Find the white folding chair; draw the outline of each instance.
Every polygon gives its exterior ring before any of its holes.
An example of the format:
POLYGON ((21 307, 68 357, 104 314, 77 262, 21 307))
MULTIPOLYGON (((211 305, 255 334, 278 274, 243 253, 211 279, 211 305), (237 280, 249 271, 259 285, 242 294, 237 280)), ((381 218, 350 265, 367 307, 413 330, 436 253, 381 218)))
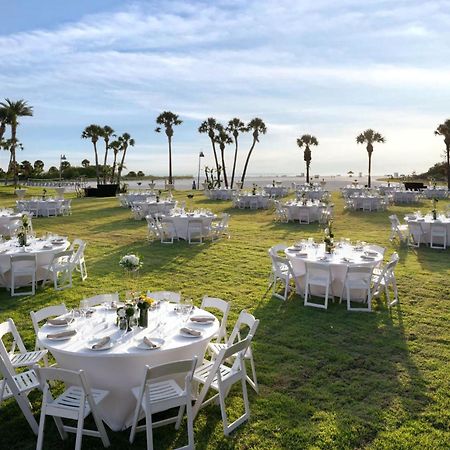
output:
POLYGON ((389 262, 384 266, 380 274, 373 274, 372 281, 373 281, 372 294, 373 297, 379 297, 382 291, 384 290, 388 307, 390 307, 398 303, 398 293, 395 275, 394 271, 398 263, 399 259, 398 253, 394 252, 391 257, 389 262), (392 287, 394 294, 394 299, 391 303, 389 292, 389 287, 392 287))
POLYGON ((63 199, 61 206, 60 211, 62 215, 67 216, 72 214, 71 207, 71 199, 65 199, 64 201, 63 199))
POLYGON ((161 243, 169 243, 173 244, 175 238, 178 240, 178 237, 176 229, 175 224, 172 218, 168 217, 162 217, 159 222, 160 232, 160 239, 161 243))
POLYGON ((91 297, 83 299, 86 305, 86 307, 92 307, 106 303, 110 304, 113 302, 118 303, 119 301, 119 296, 118 292, 114 293, 101 294, 91 297))
POLYGON ((310 222, 310 212, 308 207, 307 206, 305 207, 299 207, 298 210, 298 219, 300 224, 309 224, 310 222))
POLYGON ((201 243, 203 242, 204 232, 204 228, 203 221, 200 219, 190 218, 188 221, 187 235, 189 244, 196 243, 201 243))
POLYGON ((291 289, 290 284, 291 280, 295 280, 295 276, 292 269, 290 261, 286 258, 274 255, 269 252, 269 255, 271 259, 272 269, 272 280, 269 289, 272 285, 273 287, 272 295, 282 300, 287 300, 288 295, 291 289), (280 281, 284 286, 284 294, 282 295, 276 292, 277 288, 277 282, 280 281))
POLYGON ((75 450, 81 450, 82 436, 85 435, 101 438, 104 447, 109 447, 110 443, 102 421, 97 410, 97 406, 110 392, 98 389, 90 389, 89 385, 82 370, 75 371, 57 368, 36 368, 36 372, 43 392, 43 397, 36 450, 41 450, 43 447, 45 420, 46 416, 53 416, 58 431, 62 439, 65 440, 68 432, 76 433, 75 450), (66 389, 62 394, 54 398, 50 387, 54 381, 61 381, 65 383, 66 389), (84 428, 84 420, 91 413, 98 430, 89 430, 84 428), (63 424, 62 419, 71 419, 77 421, 77 428, 63 424))
POLYGON ((408 236, 408 240, 407 242, 409 246, 416 247, 420 247, 422 240, 426 235, 425 231, 421 222, 408 222, 409 233, 408 236))
POLYGON ((4 377, 0 381, 0 405, 5 400, 14 397, 18 405, 35 435, 38 435, 38 425, 32 411, 31 405, 27 398, 28 394, 34 389, 39 388, 39 384, 34 370, 30 370, 16 374, 8 362, 8 364, 0 354, 0 374, 4 377))
POLYGON ((156 291, 152 292, 148 291, 147 296, 152 298, 157 301, 167 301, 173 303, 180 303, 181 301, 181 294, 176 292, 166 291, 156 291))
POLYGON ((44 358, 47 354, 47 350, 37 350, 29 352, 26 348, 18 331, 12 318, 0 324, 0 354, 7 365, 9 363, 14 370, 21 367, 32 367, 44 358), (12 338, 12 342, 9 351, 6 347, 3 341, 3 337, 10 334, 12 338), (18 350, 16 353, 16 346, 18 350))
POLYGON ((157 240, 161 239, 161 235, 157 222, 152 215, 148 215, 145 217, 147 222, 148 228, 148 236, 151 241, 154 238, 159 239, 157 240))
POLYGON ((87 278, 87 271, 84 252, 86 247, 86 242, 83 240, 77 238, 72 241, 70 248, 74 253, 72 260, 72 262, 75 266, 75 268, 80 274, 82 282, 87 278))
POLYGON ((447 245, 447 229, 446 225, 434 222, 435 223, 431 223, 430 236, 430 247, 437 249, 446 249, 447 245))
POLYGON ((344 280, 343 289, 341 297, 341 302, 345 293, 347 304, 347 311, 360 311, 371 312, 371 284, 373 269, 373 267, 368 265, 349 265, 347 269, 346 275, 344 280), (355 290, 359 292, 363 291, 365 296, 351 299, 351 290, 355 290), (357 300, 368 306, 364 307, 360 306, 356 307, 352 306, 352 301, 354 302, 357 300))
POLYGON ((328 305, 329 296, 333 297, 332 292, 332 278, 330 268, 328 264, 315 263, 307 261, 305 262, 306 272, 304 301, 304 306, 310 306, 325 309, 327 309, 328 305), (309 301, 311 286, 323 288, 325 289, 324 298, 324 304, 309 301))
POLYGON ((18 296, 30 294, 34 296, 36 287, 36 254, 16 254, 11 256, 11 283, 10 287, 11 291, 11 296, 18 296), (31 278, 31 291, 26 291, 16 292, 16 287, 26 286, 28 283, 23 280, 28 278, 31 278), (16 280, 20 283, 16 286, 16 280))
POLYGON ((249 205, 250 209, 255 210, 259 208, 259 200, 256 196, 254 197, 250 197, 249 201, 249 205))
MULTIPOLYGON (((40 350, 44 350, 44 348, 38 339, 39 325, 40 322, 47 319, 51 317, 55 317, 62 316, 68 313, 68 311, 65 304, 59 304, 45 307, 37 311, 31 311, 30 314, 33 326, 35 333, 35 351, 40 350)), ((45 366, 48 366, 47 355, 45 355, 44 358, 45 366)))
POLYGON ((223 300, 219 298, 204 296, 201 305, 201 309, 211 308, 216 309, 222 312, 222 317, 219 330, 215 336, 215 342, 219 343, 227 340, 227 321, 230 308, 230 303, 223 300))
POLYGON ((408 225, 404 224, 402 225, 396 215, 391 215, 389 217, 391 224, 391 233, 389 239, 391 241, 392 241, 397 237, 399 238, 400 242, 403 242, 407 240, 408 233, 409 233, 408 229, 408 225))
POLYGON ((187 416, 188 445, 178 448, 177 450, 185 449, 194 450, 195 445, 194 442, 192 399, 191 385, 194 371, 197 363, 197 356, 190 360, 185 360, 168 363, 153 367, 146 366, 145 376, 140 387, 136 387, 131 390, 137 401, 129 441, 133 444, 136 432, 146 430, 147 436, 147 450, 153 450, 153 428, 163 426, 171 423, 175 423, 175 429, 179 429, 186 408, 187 416), (179 408, 178 415, 153 422, 152 415, 173 408, 179 408), (172 377, 181 375, 184 374, 184 387, 183 390, 172 377), (142 410, 145 414, 145 425, 138 426, 139 416, 142 410))
POLYGON ((206 362, 196 369, 194 376, 194 381, 203 386, 200 391, 193 409, 194 417, 196 416, 201 408, 219 399, 223 425, 224 434, 227 436, 240 425, 250 418, 250 411, 246 383, 246 372, 244 360, 244 355, 252 340, 252 336, 250 335, 245 339, 229 347, 223 348, 218 355, 215 360, 206 362), (241 381, 245 413, 232 423, 228 425, 228 418, 226 410, 225 399, 229 392, 233 384, 241 381), (218 393, 205 401, 205 397, 211 388, 218 393), (225 365, 226 360, 234 356, 234 361, 231 367, 225 365))
POLYGON ((55 253, 50 264, 42 267, 46 270, 46 276, 42 284, 43 288, 49 279, 53 279, 54 289, 57 290, 61 290, 72 287, 72 274, 75 269, 74 263, 72 262, 73 254, 73 250, 68 250, 55 253))
MULTIPOLYGON (((218 342, 211 342, 208 344, 208 348, 214 356, 218 355, 223 348, 231 346, 242 339, 241 335, 243 326, 248 328, 247 336, 254 336, 259 325, 259 320, 257 319, 251 314, 244 310, 239 315, 237 320, 229 337, 225 343, 218 342)), ((246 377, 247 381, 257 394, 259 391, 257 380, 256 369, 251 345, 250 344, 244 355, 244 361, 250 361, 252 375, 251 379, 247 374, 246 377)))
POLYGON ((371 212, 372 210, 372 200, 369 198, 364 198, 362 202, 362 210, 365 212, 371 212))

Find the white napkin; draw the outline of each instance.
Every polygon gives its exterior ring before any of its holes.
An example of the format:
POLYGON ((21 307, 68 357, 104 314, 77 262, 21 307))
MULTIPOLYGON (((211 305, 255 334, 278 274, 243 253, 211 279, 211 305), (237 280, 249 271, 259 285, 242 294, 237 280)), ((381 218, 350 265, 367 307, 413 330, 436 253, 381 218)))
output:
POLYGON ((201 336, 201 332, 197 330, 190 328, 186 327, 182 327, 180 331, 183 333, 196 337, 201 336))
POLYGON ((197 315, 199 316, 193 316, 189 319, 193 322, 205 323, 210 322, 212 322, 216 319, 212 316, 208 316, 204 315, 203 316, 197 315))
POLYGON ((69 320, 64 318, 55 318, 53 319, 47 319, 47 323, 51 325, 60 326, 67 325, 69 324, 69 320))
POLYGON ((57 333, 47 334, 47 338, 52 339, 56 339, 66 337, 70 337, 75 335, 76 334, 76 330, 69 330, 65 331, 57 333))
POLYGON ((158 347, 158 345, 151 341, 151 339, 145 336, 143 339, 144 344, 148 346, 149 348, 153 349, 158 347))
POLYGON ((104 336, 106 337, 101 338, 96 344, 92 345, 92 349, 96 350, 104 347, 109 344, 111 339, 110 338, 109 336, 104 336))

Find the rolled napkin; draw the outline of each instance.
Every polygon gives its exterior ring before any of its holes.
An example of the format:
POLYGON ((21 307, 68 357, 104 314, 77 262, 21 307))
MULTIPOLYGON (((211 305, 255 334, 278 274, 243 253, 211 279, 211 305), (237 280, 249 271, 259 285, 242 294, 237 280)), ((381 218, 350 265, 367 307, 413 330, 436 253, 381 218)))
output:
POLYGON ((68 330, 63 332, 47 334, 47 338, 50 339, 55 339, 69 337, 76 335, 76 330, 68 330))
POLYGON ((186 334, 197 337, 201 336, 201 332, 197 330, 190 328, 186 327, 182 327, 180 331, 185 334, 186 334))
POLYGON ((158 345, 151 341, 151 339, 145 336, 143 339, 144 344, 148 346, 149 348, 153 349, 158 347, 158 345))
POLYGON ((375 258, 371 256, 361 255, 361 259, 369 261, 371 261, 375 260, 375 258))
POLYGON ((55 318, 51 319, 47 319, 47 323, 51 325, 58 326, 64 326, 69 324, 70 323, 68 319, 64 318, 55 318))
POLYGON ((92 345, 92 349, 95 350, 101 349, 102 348, 109 344, 111 339, 110 338, 109 336, 104 336, 106 337, 101 338, 96 344, 92 345))
POLYGON ((366 251, 363 253, 367 256, 377 256, 378 254, 377 252, 373 251, 366 251))
POLYGON ((206 323, 210 322, 214 322, 215 318, 212 316, 193 316, 189 319, 193 322, 206 323))

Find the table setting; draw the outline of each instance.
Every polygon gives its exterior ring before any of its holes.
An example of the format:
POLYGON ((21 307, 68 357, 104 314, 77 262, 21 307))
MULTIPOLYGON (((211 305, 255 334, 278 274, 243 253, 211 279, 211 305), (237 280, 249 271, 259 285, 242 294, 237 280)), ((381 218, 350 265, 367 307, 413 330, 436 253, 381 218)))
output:
POLYGON ((177 237, 181 239, 188 240, 188 225, 190 220, 202 220, 202 225, 205 230, 210 228, 212 222, 217 216, 211 211, 207 209, 198 209, 191 211, 182 209, 174 208, 169 215, 161 216, 162 218, 167 217, 171 218, 174 224, 176 232, 177 237))
POLYGON ((219 330, 219 323, 213 314, 193 306, 192 300, 186 299, 179 304, 165 301, 156 301, 143 294, 123 302, 108 302, 89 308, 82 300, 79 308, 74 309, 63 316, 48 320, 39 330, 38 337, 43 346, 51 352, 60 366, 69 369, 83 369, 92 387, 110 390, 110 394, 100 409, 103 420, 114 430, 124 429, 131 423, 134 404, 130 391, 132 387, 139 385, 146 365, 150 366, 197 356, 201 360, 211 339, 219 330), (147 319, 144 323, 139 321, 142 310, 138 305, 139 301, 147 303, 147 319))

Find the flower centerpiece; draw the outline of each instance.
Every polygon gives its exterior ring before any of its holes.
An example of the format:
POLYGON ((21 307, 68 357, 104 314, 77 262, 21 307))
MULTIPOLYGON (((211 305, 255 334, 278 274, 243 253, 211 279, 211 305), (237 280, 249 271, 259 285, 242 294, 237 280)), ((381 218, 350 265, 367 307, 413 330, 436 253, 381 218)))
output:
POLYGON ((136 312, 136 306, 132 303, 127 303, 122 307, 117 308, 117 324, 121 330, 131 331, 131 320, 134 316, 136 312))
POLYGON ((433 220, 437 220, 437 205, 438 199, 434 197, 432 200, 432 208, 433 208, 431 212, 432 212, 432 214, 433 220))
POLYGON ((256 183, 253 183, 252 194, 252 195, 256 195, 257 185, 256 183))
POLYGON ((333 223, 332 219, 328 219, 327 225, 324 231, 324 233, 325 253, 330 254, 333 252, 334 244, 334 234, 332 228, 333 223))
POLYGON ((148 310, 154 303, 154 299, 153 299, 149 297, 145 294, 141 294, 137 299, 136 304, 139 310, 139 326, 143 327, 147 327, 148 323, 148 310))
POLYGON ((120 259, 119 264, 125 271, 129 273, 136 272, 141 268, 143 264, 141 258, 137 255, 133 254, 129 254, 124 256, 120 259))
POLYGON ((18 242, 20 246, 27 246, 27 242, 28 232, 29 232, 31 228, 29 220, 29 216, 27 214, 23 214, 21 218, 22 224, 19 229, 17 235, 18 242))
POLYGON ((160 190, 158 190, 158 192, 156 196, 156 202, 158 203, 160 202, 160 198, 162 191, 160 190))
POLYGON ((46 198, 47 190, 44 188, 42 194, 42 200, 44 200, 45 202, 46 198))
POLYGON ((274 179, 272 182, 272 186, 275 187, 276 185, 276 183, 274 179))
POLYGON ((302 204, 305 205, 307 204, 306 194, 304 191, 301 196, 302 198, 302 204))

